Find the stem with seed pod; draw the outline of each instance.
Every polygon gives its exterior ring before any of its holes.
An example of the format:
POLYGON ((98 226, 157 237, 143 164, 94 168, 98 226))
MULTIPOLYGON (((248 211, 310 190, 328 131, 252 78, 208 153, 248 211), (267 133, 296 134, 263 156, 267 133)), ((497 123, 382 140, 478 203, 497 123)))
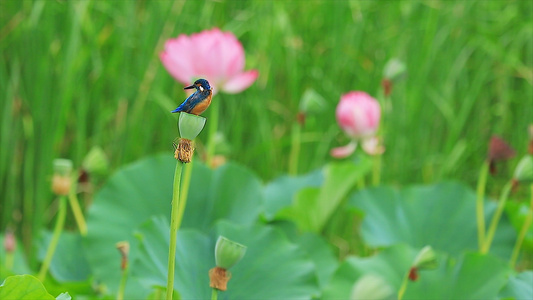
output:
POLYGON ((177 243, 177 233, 182 221, 183 216, 186 205, 186 201, 192 170, 192 164, 185 167, 185 176, 183 182, 183 187, 181 181, 183 174, 183 165, 191 162, 194 150, 194 146, 193 141, 205 126, 206 119, 202 117, 182 112, 179 117, 178 126, 181 138, 175 151, 174 156, 177 160, 174 176, 171 216, 170 233, 170 240, 168 262, 167 284, 166 299, 171 300, 173 295, 176 247, 177 243))

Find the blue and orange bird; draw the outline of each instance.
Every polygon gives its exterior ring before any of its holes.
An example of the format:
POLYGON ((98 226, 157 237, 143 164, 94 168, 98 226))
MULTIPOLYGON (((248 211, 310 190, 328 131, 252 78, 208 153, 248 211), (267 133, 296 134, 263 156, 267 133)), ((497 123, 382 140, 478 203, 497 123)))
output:
POLYGON ((205 111, 209 106, 211 102, 212 96, 212 89, 210 86, 208 81, 204 79, 199 79, 194 82, 194 84, 186 87, 183 89, 191 89, 195 88, 197 90, 192 94, 180 105, 175 109, 171 113, 184 112, 192 114, 199 115, 205 111))

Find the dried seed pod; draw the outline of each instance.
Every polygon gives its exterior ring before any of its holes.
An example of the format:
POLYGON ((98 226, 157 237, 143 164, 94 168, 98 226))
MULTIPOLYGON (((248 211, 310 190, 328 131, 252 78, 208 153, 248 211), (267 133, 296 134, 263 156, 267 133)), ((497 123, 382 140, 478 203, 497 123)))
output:
POLYGON ((231 273, 225 269, 218 267, 214 267, 209 271, 210 283, 210 287, 213 288, 217 289, 221 291, 226 291, 227 289, 227 284, 229 280, 231 277, 231 273))
POLYGON ((183 138, 182 137, 179 141, 177 146, 175 152, 174 158, 179 160, 184 163, 190 163, 194 152, 194 148, 193 141, 183 138))

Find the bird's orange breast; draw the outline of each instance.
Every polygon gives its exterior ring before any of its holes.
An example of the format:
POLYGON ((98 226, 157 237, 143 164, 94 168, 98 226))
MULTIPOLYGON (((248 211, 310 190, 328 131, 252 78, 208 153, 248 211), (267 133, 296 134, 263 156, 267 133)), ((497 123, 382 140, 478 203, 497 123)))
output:
POLYGON ((197 104, 191 111, 192 114, 199 115, 205 111, 209 106, 211 102, 212 97, 210 94, 205 100, 197 104))

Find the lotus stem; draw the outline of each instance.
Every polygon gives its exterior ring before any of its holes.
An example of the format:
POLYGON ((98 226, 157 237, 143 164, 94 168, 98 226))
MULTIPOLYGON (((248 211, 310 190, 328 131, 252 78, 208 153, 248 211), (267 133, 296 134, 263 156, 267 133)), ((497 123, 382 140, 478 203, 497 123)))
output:
POLYGON ((128 274, 128 267, 126 264, 126 267, 122 270, 121 279, 117 295, 117 300, 123 300, 124 298, 124 294, 126 286, 128 274))
POLYGON ((180 202, 180 185, 183 167, 183 163, 178 160, 176 164, 175 172, 174 177, 173 192, 172 203, 171 215, 170 236, 169 254, 168 261, 168 268, 167 287, 166 300, 172 300, 173 292, 174 281, 175 259, 176 248, 177 238, 177 233, 179 228, 180 202))
POLYGON ((485 254, 489 252, 497 227, 505 206, 507 199, 512 187, 512 181, 509 181, 503 188, 498 204, 497 208, 493 216, 487 235, 485 242, 481 251, 482 254, 485 254))
POLYGON ((48 270, 54 255, 61 233, 63 229, 66 217, 67 205, 67 200, 65 195, 61 195, 59 198, 59 205, 58 212, 52 238, 48 247, 45 258, 41 267, 38 275, 38 279, 42 282, 44 282, 48 270))
POLYGON ((484 207, 484 197, 486 186, 487 177, 489 169, 489 165, 488 161, 484 161, 484 162, 480 171, 477 188, 476 209, 476 215, 478 234, 478 246, 481 251, 484 244, 485 234, 485 230, 484 207))
POLYGON ((87 234, 87 225, 80 206, 76 193, 76 183, 75 185, 76 180, 73 179, 72 182, 75 182, 69 192, 68 197, 69 203, 73 213, 75 221, 82 236, 86 236, 87 234))
POLYGON ((192 158, 190 163, 185 164, 185 168, 183 174, 183 178, 181 186, 181 194, 179 204, 179 213, 177 222, 178 229, 179 227, 180 229, 183 218, 184 212, 185 210, 188 197, 188 193, 190 185, 191 178, 193 166, 193 162, 192 158))
POLYGON ((398 300, 402 300, 408 284, 408 274, 406 274, 403 279, 402 284, 398 292, 398 300))
POLYGON ((211 300, 217 300, 218 296, 218 290, 216 288, 212 288, 212 291, 211 300))
POLYGON ((373 162, 372 181, 372 185, 375 186, 379 185, 380 184, 381 172, 381 166, 382 154, 377 154, 373 156, 374 164, 373 162))
POLYGON ((510 262, 511 267, 514 268, 515 265, 519 255, 521 247, 526 235, 528 230, 532 223, 533 219, 533 183, 530 187, 531 191, 531 197, 529 210, 519 234, 513 250, 510 262))
POLYGON ((182 191, 181 180, 183 173, 183 164, 190 163, 192 160, 194 150, 193 141, 202 130, 205 124, 205 118, 187 113, 180 113, 178 121, 178 128, 181 137, 175 151, 174 156, 177 160, 174 177, 171 216, 169 253, 168 262, 168 271, 167 284, 166 299, 171 300, 173 295, 176 245, 177 241, 177 233, 180 226, 185 208, 192 170, 192 166, 187 166, 184 181, 185 187, 182 191), (180 195, 180 189, 183 194, 180 195))
POLYGON ((301 125, 297 122, 293 124, 292 131, 291 146, 291 150, 289 158, 289 174, 292 175, 296 175, 298 171, 298 161, 300 152, 301 144, 301 125))
POLYGON ((128 241, 121 241, 116 244, 117 249, 121 255, 121 271, 122 271, 120 284, 119 287, 117 294, 117 300, 123 300, 125 291, 128 273, 129 265, 129 255, 130 245, 128 241))

